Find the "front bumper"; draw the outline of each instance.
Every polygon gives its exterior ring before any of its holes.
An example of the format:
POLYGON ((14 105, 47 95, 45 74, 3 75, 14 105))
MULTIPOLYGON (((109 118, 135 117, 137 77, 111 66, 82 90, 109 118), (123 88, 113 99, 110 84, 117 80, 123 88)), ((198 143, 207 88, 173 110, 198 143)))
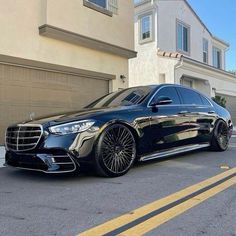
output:
POLYGON ((37 154, 31 153, 17 153, 9 151, 7 151, 6 154, 5 159, 6 163, 5 161, 6 166, 14 167, 17 168, 30 170, 39 171, 46 173, 63 173, 74 172, 79 166, 79 165, 71 155, 67 153, 48 154, 48 153, 37 154))
POLYGON ((30 126, 26 125, 19 125, 20 128, 16 131, 14 129, 9 131, 6 136, 6 151, 5 162, 7 166, 38 171, 49 173, 61 173, 72 172, 78 169, 79 165, 85 165, 93 163, 94 157, 94 146, 99 133, 99 128, 94 127, 93 129, 80 133, 76 133, 65 135, 57 135, 49 133, 47 127, 43 127, 40 125, 34 125, 30 126), (41 136, 38 135, 39 139, 37 143, 33 146, 36 141, 34 136, 36 131, 30 128, 40 127, 42 131, 41 136), (33 144, 27 144, 29 139, 33 144), (29 145, 33 148, 28 148, 29 145))

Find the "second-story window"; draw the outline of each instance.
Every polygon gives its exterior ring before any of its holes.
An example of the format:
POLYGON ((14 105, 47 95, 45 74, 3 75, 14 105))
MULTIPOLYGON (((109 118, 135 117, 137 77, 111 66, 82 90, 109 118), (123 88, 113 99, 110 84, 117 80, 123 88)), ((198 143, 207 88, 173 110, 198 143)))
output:
POLYGON ((144 43, 147 42, 152 41, 152 14, 147 14, 149 15, 145 15, 140 18, 140 43, 144 43))
POLYGON ((204 38, 203 41, 203 62, 207 64, 208 64, 208 40, 204 38))
POLYGON ((107 0, 88 0, 88 1, 101 7, 106 9, 107 7, 107 0))
POLYGON ((222 62, 221 59, 221 50, 215 47, 213 47, 213 66, 219 69, 221 69, 222 62))
POLYGON ((190 51, 190 27, 186 25, 181 22, 177 21, 177 50, 182 52, 189 53, 190 51))

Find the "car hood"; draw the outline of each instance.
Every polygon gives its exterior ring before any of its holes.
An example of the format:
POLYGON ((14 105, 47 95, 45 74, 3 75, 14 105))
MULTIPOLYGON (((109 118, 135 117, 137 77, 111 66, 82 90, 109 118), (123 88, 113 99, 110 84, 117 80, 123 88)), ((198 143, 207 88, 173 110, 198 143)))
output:
POLYGON ((50 116, 44 117, 40 117, 36 119, 26 121, 22 123, 29 124, 33 124, 52 125, 56 125, 62 123, 71 122, 79 120, 92 119, 96 119, 99 115, 111 112, 115 112, 128 109, 127 105, 126 107, 116 107, 96 108, 85 108, 81 110, 77 111, 61 113, 62 114, 55 114, 50 116))

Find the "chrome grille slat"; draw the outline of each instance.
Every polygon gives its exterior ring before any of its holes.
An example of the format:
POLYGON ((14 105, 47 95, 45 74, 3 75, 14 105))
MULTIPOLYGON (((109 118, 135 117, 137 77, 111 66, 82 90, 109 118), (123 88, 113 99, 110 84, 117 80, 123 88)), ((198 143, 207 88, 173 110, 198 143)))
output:
MULTIPOLYGON (((18 139, 38 139, 38 136, 33 136, 31 137, 18 137, 18 139)), ((17 139, 17 137, 6 136, 7 139, 17 139)))
POLYGON ((22 133, 20 132, 25 133, 39 133, 42 131, 37 131, 31 130, 33 131, 8 131, 8 133, 22 133))
POLYGON ((9 127, 6 131, 5 141, 6 145, 7 148, 14 151, 18 151, 18 152, 31 150, 35 148, 39 142, 41 138, 43 133, 43 129, 41 125, 31 124, 21 124, 11 127, 9 127))

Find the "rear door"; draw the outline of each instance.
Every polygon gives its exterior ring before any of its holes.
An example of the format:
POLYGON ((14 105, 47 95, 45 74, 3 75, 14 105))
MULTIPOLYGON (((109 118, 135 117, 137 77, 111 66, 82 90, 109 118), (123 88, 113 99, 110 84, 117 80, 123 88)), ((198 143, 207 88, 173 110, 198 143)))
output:
POLYGON ((195 144, 205 143, 210 141, 210 137, 212 129, 214 126, 215 121, 217 116, 214 111, 214 108, 207 98, 196 91, 186 88, 178 87, 177 89, 182 99, 187 111, 189 112, 185 115, 187 115, 189 119, 189 133, 190 143, 195 144))
POLYGON ((152 144, 152 151, 156 152, 161 150, 179 146, 186 144, 188 141, 189 136, 188 132, 189 126, 189 121, 186 115, 186 108, 181 104, 181 100, 179 95, 176 90, 175 86, 164 86, 158 91, 153 99, 155 101, 157 101, 158 97, 164 96, 170 98, 172 101, 172 103, 167 105, 159 105, 155 107, 149 107, 149 111, 151 115, 149 138, 152 144))

